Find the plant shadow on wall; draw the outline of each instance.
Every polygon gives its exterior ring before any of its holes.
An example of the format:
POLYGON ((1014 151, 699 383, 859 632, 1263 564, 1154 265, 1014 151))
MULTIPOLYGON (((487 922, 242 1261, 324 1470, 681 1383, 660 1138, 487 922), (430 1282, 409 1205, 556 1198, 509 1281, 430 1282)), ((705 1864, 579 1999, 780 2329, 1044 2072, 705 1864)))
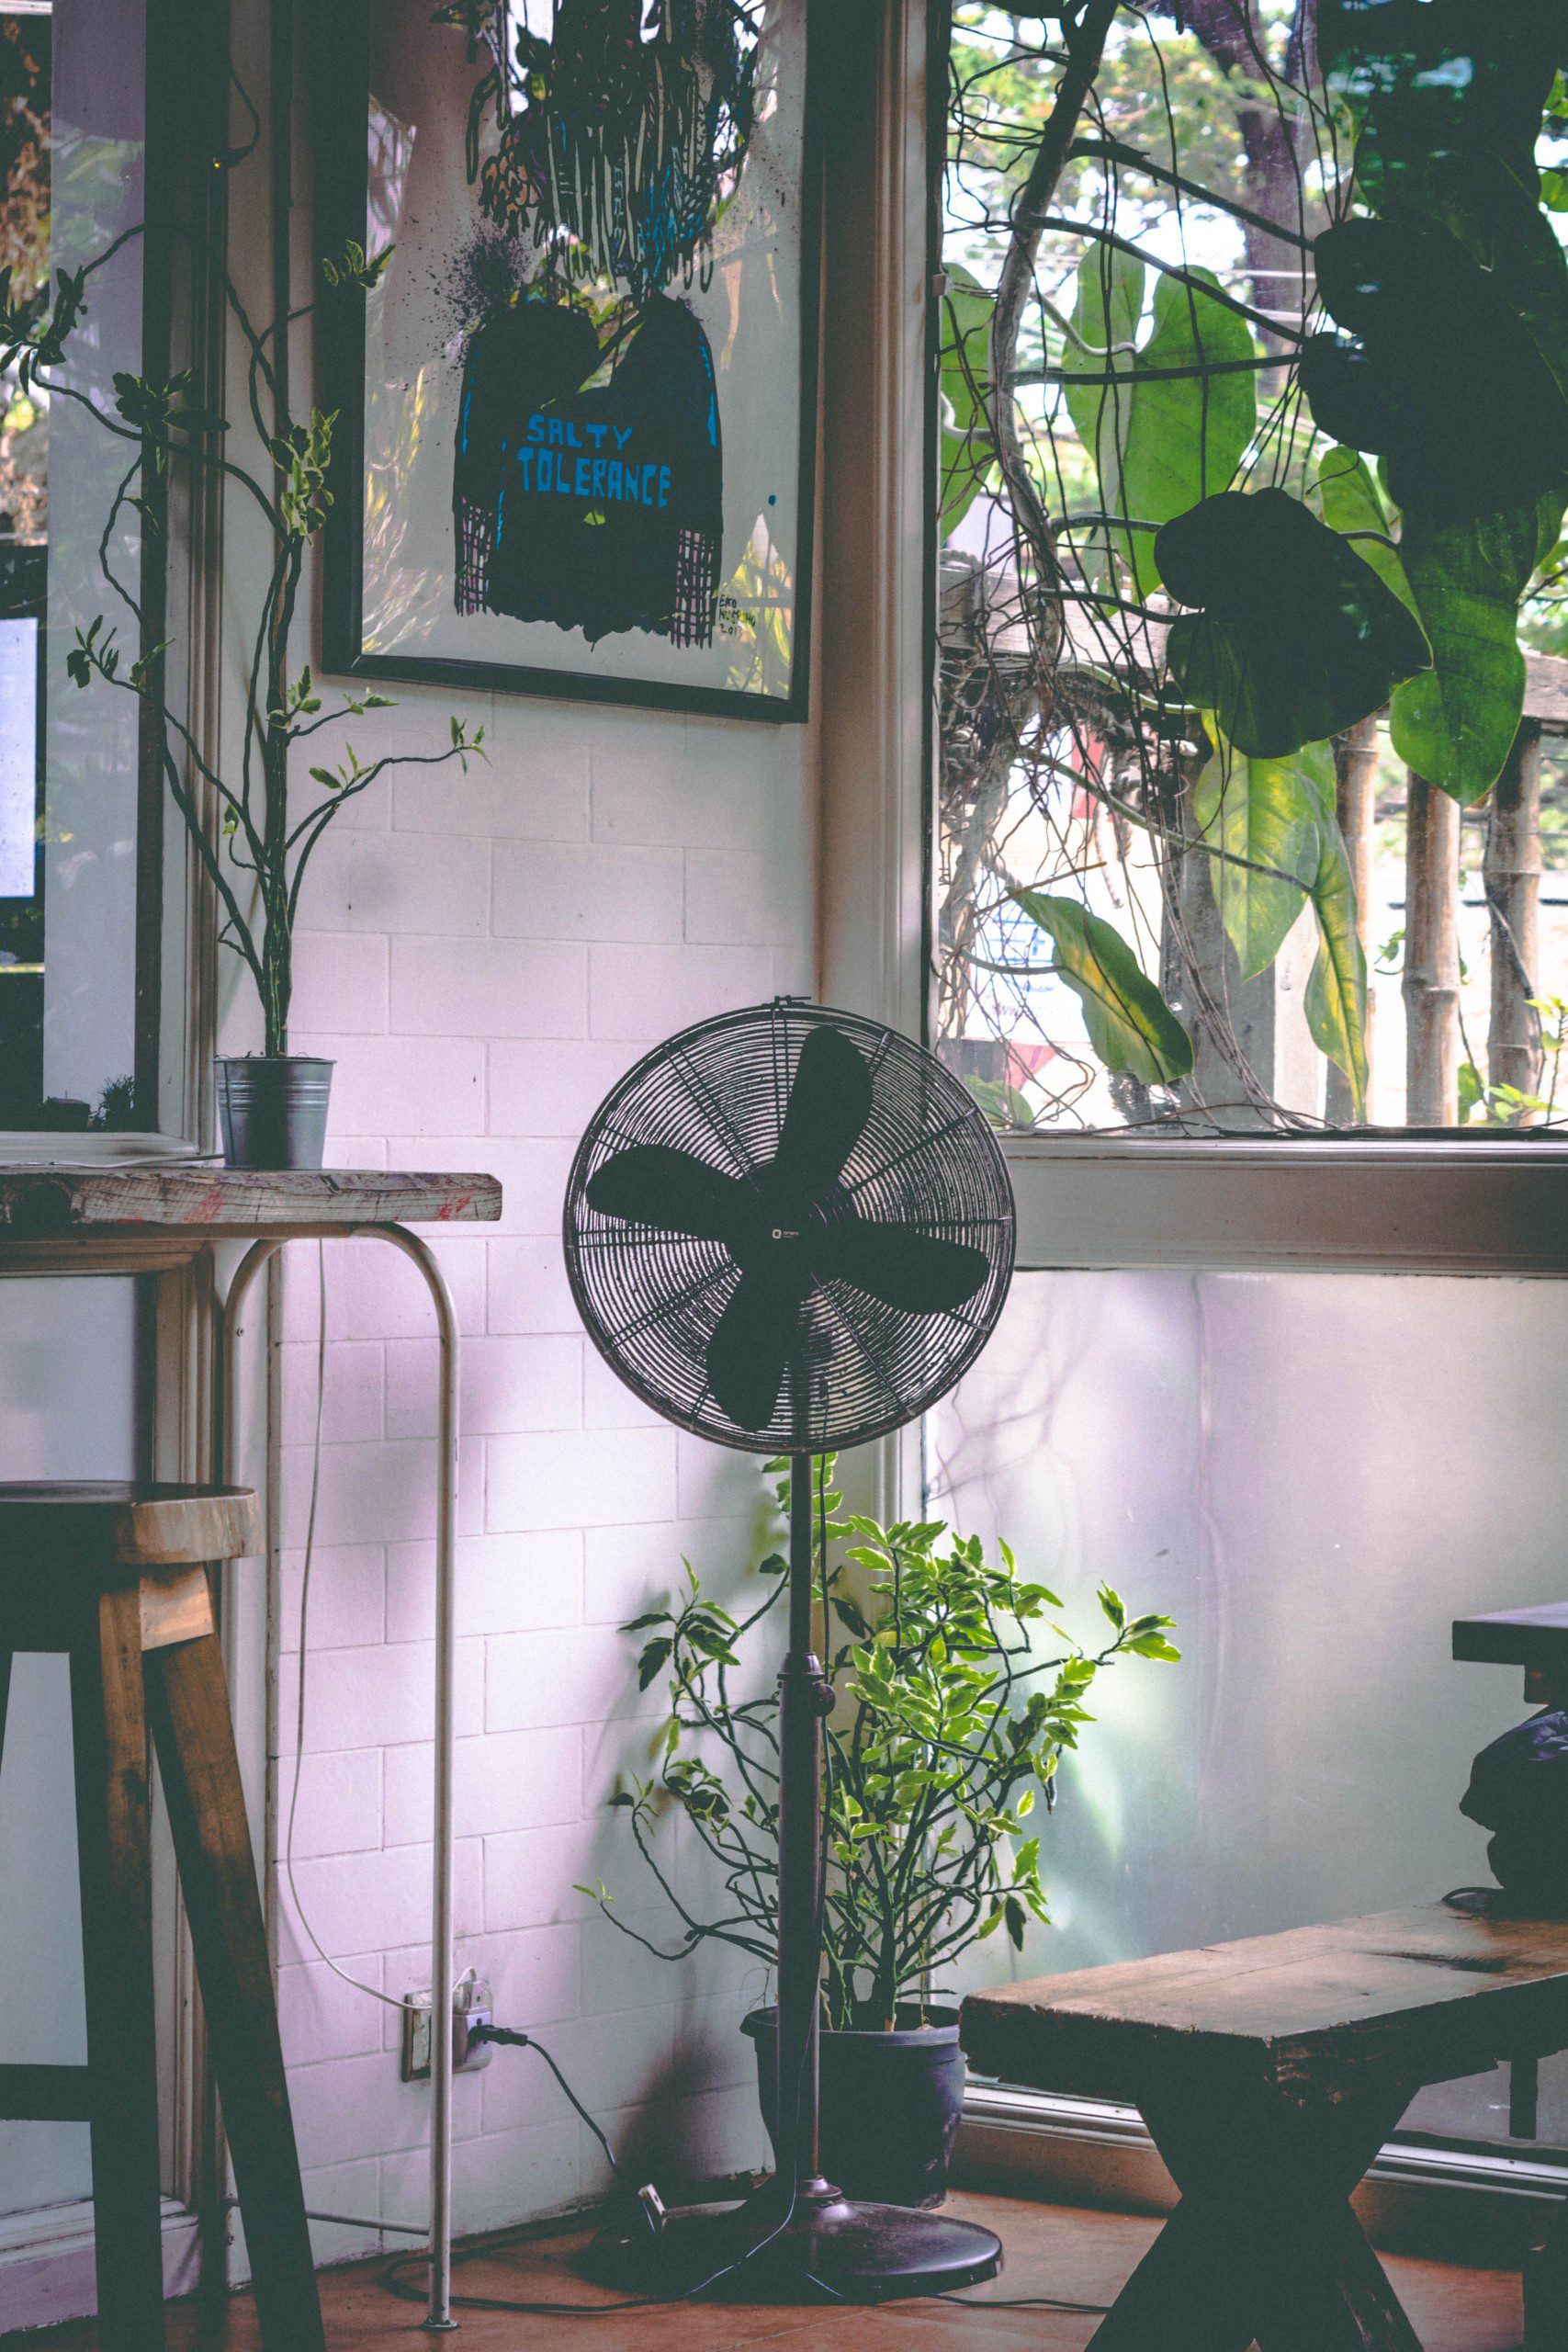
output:
MULTIPOLYGON (((1168 1616, 1130 1613, 1107 1585, 1097 1595, 1109 1636, 1098 1650, 1077 1643, 1055 1623, 1059 1596, 1021 1572, 1005 1542, 988 1558, 978 1537, 957 1537, 941 1521, 880 1523, 840 1512, 831 1455, 818 1464, 815 1500, 826 1614, 818 1628, 838 1701, 825 1725, 826 1875, 822 1993, 824 2166, 850 2195, 929 2199, 940 2194, 962 2100, 963 2064, 944 1970, 998 1931, 1021 1951, 1030 1921, 1049 1921, 1035 1807, 1053 1808, 1059 1764, 1093 1720, 1087 1702, 1098 1676, 1123 1659, 1176 1661, 1168 1616), (911 2109, 895 2131, 887 2105, 912 2078, 911 2109)), ((777 1926, 778 1697, 758 1680, 775 1648, 759 1632, 786 1600, 786 1561, 771 1551, 754 1571, 765 1589, 754 1605, 720 1606, 688 1566, 684 1591, 623 1629, 645 1636, 637 1667, 642 1690, 667 1677, 671 1704, 652 1775, 611 1796, 684 1932, 666 1950, 623 1917, 605 1885, 584 1889, 628 1937, 673 1962, 716 1940, 772 1967, 777 1926), (678 1861, 663 1843, 671 1814, 686 1823, 716 1894, 712 1917, 699 1913, 678 1861)), ((773 2011, 750 2016, 765 2114, 772 2100, 773 2011)), ((788 1523, 789 1465, 773 1462, 778 1524, 788 1523)))
POLYGON ((1558 9, 1527 3, 1189 0, 1165 9, 1077 0, 1040 21, 959 0, 952 40, 942 320, 940 1028, 943 1051, 1001 1125, 1357 1125, 1370 1118, 1369 904, 1380 814, 1401 817, 1410 925, 1434 893, 1459 926, 1461 811, 1486 840, 1485 925, 1469 953, 1491 970, 1491 1032, 1472 1043, 1458 969, 1434 973, 1414 929, 1405 948, 1406 1091, 1382 1084, 1378 1100, 1414 1123, 1529 1124, 1558 1114, 1542 1081, 1551 994, 1534 967, 1540 817, 1518 813, 1539 751, 1525 718, 1525 646, 1562 648, 1568 458, 1568 107, 1558 9), (1304 1021, 1305 1079, 1278 1042, 1287 999, 1304 1021))
MULTIPOLYGON (((289 413, 276 357, 289 320, 254 320, 225 271, 228 311, 246 350, 247 419, 271 464, 269 472, 231 456, 231 420, 205 405, 192 370, 162 379, 117 372, 112 415, 71 380, 71 340, 92 312, 92 279, 107 252, 39 293, 12 293, 9 271, 0 274, 0 372, 15 368, 23 394, 41 381, 52 399, 73 402, 125 447, 125 467, 103 521, 98 557, 113 605, 77 631, 64 668, 78 688, 97 686, 136 697, 148 722, 160 776, 180 815, 220 908, 220 943, 239 957, 257 992, 265 1047, 250 1088, 268 1072, 287 1079, 296 929, 309 863, 335 818, 391 771, 484 758, 483 731, 453 716, 446 742, 427 752, 392 750, 364 758, 345 736, 336 753, 319 749, 355 718, 395 707, 384 695, 344 692, 327 706, 308 665, 293 666, 294 640, 308 614, 309 568, 331 506, 334 416, 313 407, 302 419, 289 413), (181 717, 165 689, 172 639, 155 639, 140 580, 116 561, 117 526, 131 513, 155 548, 166 543, 172 489, 180 475, 192 510, 217 481, 227 488, 231 509, 262 529, 273 549, 265 584, 243 627, 244 701, 234 763, 221 763, 181 717), (298 791, 301 763, 316 790, 307 797, 298 791)), ((370 284, 387 262, 353 244, 320 265, 326 288, 370 284)), ((264 1111, 249 1165, 310 1164, 283 1157, 288 1136, 264 1111)), ((255 150, 213 157, 228 193, 214 220, 242 202, 228 186, 255 150)), ((320 1165, 325 1092, 320 1098, 313 1165, 320 1165)), ((173 232, 166 222, 148 222, 161 243, 173 232)), ((212 257, 197 252, 193 261, 205 273, 212 257)), ((309 303, 289 321, 310 318, 309 303)))

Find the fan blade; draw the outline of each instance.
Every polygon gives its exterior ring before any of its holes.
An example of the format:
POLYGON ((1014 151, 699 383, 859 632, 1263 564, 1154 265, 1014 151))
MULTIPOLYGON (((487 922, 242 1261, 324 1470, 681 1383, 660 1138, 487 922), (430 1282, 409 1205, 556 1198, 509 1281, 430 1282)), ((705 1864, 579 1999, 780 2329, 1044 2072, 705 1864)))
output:
POLYGON ((746 1272, 724 1308, 708 1345, 706 1363, 709 1391, 722 1412, 741 1428, 759 1430, 773 1415, 798 1331, 801 1306, 810 1277, 804 1268, 782 1280, 776 1272, 760 1267, 746 1272))
POLYGON ((980 1249, 928 1236, 896 1223, 858 1219, 831 1230, 813 1251, 814 1269, 820 1280, 841 1279, 894 1308, 915 1313, 956 1308, 982 1288, 989 1272, 989 1260, 980 1249))
POLYGON ((717 1241, 727 1241, 734 1225, 737 1203, 742 1189, 738 1182, 686 1152, 667 1147, 637 1146, 618 1152, 593 1173, 586 1188, 587 1202, 596 1212, 717 1241))
POLYGON ((869 1118, 873 1097, 871 1074, 861 1053, 840 1030, 826 1026, 812 1028, 801 1051, 785 1113, 774 1165, 781 1182, 797 1189, 807 1198, 816 1198, 837 1179, 869 1118))

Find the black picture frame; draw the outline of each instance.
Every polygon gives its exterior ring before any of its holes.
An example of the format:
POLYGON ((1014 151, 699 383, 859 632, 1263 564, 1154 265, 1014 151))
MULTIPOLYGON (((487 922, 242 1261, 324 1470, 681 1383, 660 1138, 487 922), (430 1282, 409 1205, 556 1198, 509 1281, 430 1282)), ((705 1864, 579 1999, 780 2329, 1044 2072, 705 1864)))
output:
MULTIPOLYGON (((800 196, 800 283, 796 557, 789 691, 781 695, 484 659, 366 651, 363 643, 365 455, 366 293, 357 287, 317 284, 314 317, 318 407, 335 415, 331 469, 333 501, 323 532, 320 619, 320 667, 326 675, 368 681, 391 681, 783 724, 803 723, 808 717, 819 371, 819 302, 822 221, 821 0, 801 0, 807 38, 800 196)), ((339 0, 335 7, 317 13, 309 34, 314 239, 317 263, 364 239, 368 187, 367 140, 373 0, 339 0)))

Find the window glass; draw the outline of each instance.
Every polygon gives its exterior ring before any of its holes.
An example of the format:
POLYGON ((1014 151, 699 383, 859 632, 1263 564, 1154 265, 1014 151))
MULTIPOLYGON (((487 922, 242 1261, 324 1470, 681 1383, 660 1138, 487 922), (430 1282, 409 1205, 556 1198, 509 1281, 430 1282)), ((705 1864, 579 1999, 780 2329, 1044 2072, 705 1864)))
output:
POLYGON ((0 9, 0 266, 8 270, 10 305, 28 323, 49 311, 60 273, 93 262, 85 310, 55 381, 23 382, 17 366, 0 377, 0 1127, 131 1125, 137 1050, 138 733, 132 695, 75 693, 63 669, 76 629, 102 612, 116 620, 118 597, 104 568, 135 586, 141 549, 135 514, 124 506, 105 537, 128 453, 81 405, 86 400, 113 414, 113 374, 142 365, 142 266, 139 236, 100 263, 116 238, 140 225, 143 215, 142 0, 37 0, 0 9))
POLYGON ((1568 94, 1512 11, 1463 11, 1474 53, 1444 42, 1445 11, 1323 6, 1314 51, 1307 0, 1118 10, 1058 174, 1044 165, 1067 69, 1066 22, 958 0, 952 40, 944 203, 938 564, 941 744, 935 898, 939 1047, 1002 1125, 1046 1130, 1158 1125, 1180 1131, 1548 1125, 1568 1108, 1568 639, 1561 536, 1568 368, 1568 94), (1382 239, 1367 316, 1341 285, 1364 237, 1382 239), (1359 417, 1336 368, 1376 375, 1377 418, 1359 417), (1506 174, 1539 194, 1507 210, 1498 192, 1506 174))
MULTIPOLYGON (((1039 1974, 1439 1899, 1451 1889, 1488 1883, 1487 1833, 1459 1812, 1474 1753, 1528 1714, 1518 1669, 1453 1662, 1454 1617, 1560 1600, 1568 1465, 1555 1427, 1568 1292, 1557 1283, 1368 1276, 1030 1272, 1018 1276, 987 1352, 930 1419, 931 1514, 1014 1547, 1021 1570, 1061 1595, 1076 1631, 1103 1578, 1134 1611, 1174 1615, 1179 1665, 1122 1661, 1086 1698, 1090 1714, 1041 1842, 1052 1919, 1014 1956, 998 1935, 978 1949, 972 1983, 1039 1974)), ((1506 2086, 1490 2076, 1423 2093, 1407 2127, 1506 2141, 1506 2086)), ((1568 2143, 1568 2061, 1543 2065, 1541 2139, 1568 2143)))

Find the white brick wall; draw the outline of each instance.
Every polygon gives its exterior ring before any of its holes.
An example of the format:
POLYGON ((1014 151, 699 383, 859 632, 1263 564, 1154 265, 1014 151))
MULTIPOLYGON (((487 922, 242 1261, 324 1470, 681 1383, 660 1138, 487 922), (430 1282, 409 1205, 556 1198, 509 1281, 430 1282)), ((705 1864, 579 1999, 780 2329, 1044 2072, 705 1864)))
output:
MULTIPOLYGON (((506 1187, 502 1227, 440 1239, 464 1334, 457 1785, 458 1962, 491 1975, 502 2020, 540 2031, 604 2127, 641 2156, 733 2167, 761 2156, 749 2047, 736 2030, 759 1972, 719 1950, 671 1969, 640 1952, 573 1889, 604 1877, 644 1931, 667 1936, 673 1922, 604 1805, 618 1771, 644 1770, 660 1694, 639 1695, 617 1624, 671 1587, 682 1557, 724 1578, 749 1557, 761 1480, 750 1460, 676 1438, 609 1375, 575 1320, 558 1243, 561 1194, 578 1133, 613 1080, 660 1036, 707 1013, 811 984, 811 790, 801 731, 414 692, 355 732, 360 752, 444 736, 448 709, 485 727, 491 766, 389 780, 329 835, 306 888, 293 1044, 337 1057, 331 1156, 341 1164, 489 1169, 506 1187)), ((295 1880, 315 1933, 349 1973, 394 1996, 428 1981, 434 1357, 428 1304, 412 1268, 353 1244, 329 1247, 327 1385, 295 1880)), ((316 1958, 282 1889, 280 2005, 311 2205, 417 2222, 423 2217, 427 2094, 397 2080, 398 2016, 344 1985, 316 1958)), ((603 2160, 538 2060, 500 2051, 485 2075, 457 2082, 456 2198, 459 2228, 488 2227, 561 2206, 603 2185, 603 2160)), ((283 1802, 292 1778, 299 1596, 314 1421, 317 1271, 304 1250, 291 1253, 285 1315, 283 1802)), ((338 2259, 375 2241, 322 2225, 319 2253, 338 2259)))

